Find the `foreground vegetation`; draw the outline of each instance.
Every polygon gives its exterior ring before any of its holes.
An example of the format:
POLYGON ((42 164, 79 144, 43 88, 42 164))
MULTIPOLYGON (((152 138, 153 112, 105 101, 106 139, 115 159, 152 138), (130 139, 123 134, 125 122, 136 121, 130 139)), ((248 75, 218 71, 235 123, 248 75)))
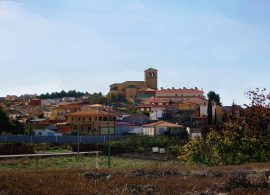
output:
POLYGON ((168 167, 159 166, 149 161, 149 165, 143 168, 117 167, 113 169, 91 169, 79 167, 80 168, 58 168, 15 170, 0 170, 0 194, 192 194, 196 193, 215 194, 221 193, 238 194, 269 194, 269 185, 267 168, 269 168, 270 164, 253 164, 238 166, 225 166, 213 167, 172 165, 168 167))

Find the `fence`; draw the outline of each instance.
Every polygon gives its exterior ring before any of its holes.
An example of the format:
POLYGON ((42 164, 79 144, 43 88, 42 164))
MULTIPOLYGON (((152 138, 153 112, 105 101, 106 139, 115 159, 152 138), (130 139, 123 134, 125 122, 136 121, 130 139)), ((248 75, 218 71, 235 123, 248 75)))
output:
MULTIPOLYGON (((0 143, 40 143, 44 142, 49 143, 70 144, 74 144, 78 143, 78 136, 35 136, 17 135, 9 135, 5 136, 0 136, 0 143)), ((79 142, 82 144, 101 144, 107 142, 108 138, 107 136, 79 136, 79 142)), ((113 140, 121 138, 121 136, 110 136, 110 139, 113 140)))

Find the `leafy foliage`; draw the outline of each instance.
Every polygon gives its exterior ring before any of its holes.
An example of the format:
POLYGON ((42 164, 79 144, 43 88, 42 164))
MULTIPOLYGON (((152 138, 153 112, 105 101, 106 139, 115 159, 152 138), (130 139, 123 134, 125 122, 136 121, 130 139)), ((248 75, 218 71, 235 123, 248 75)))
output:
POLYGON ((44 99, 57 98, 72 97, 81 97, 88 94, 88 92, 85 93, 74 90, 71 90, 67 92, 63 90, 60 92, 52 92, 50 95, 49 93, 43 94, 40 95, 39 98, 44 99))
POLYGON ((266 162, 270 160, 270 141, 269 137, 249 137, 245 135, 244 129, 240 126, 233 124, 226 124, 229 130, 225 130, 222 134, 212 131, 207 135, 205 139, 196 139, 191 141, 183 147, 181 154, 178 159, 186 163, 195 163, 210 165, 219 165, 223 164, 228 165, 232 165, 245 163, 252 162, 266 162))
POLYGON ((181 154, 178 158, 184 162, 191 163, 200 163, 209 165, 228 164, 238 164, 250 162, 264 162, 270 160, 270 141, 269 137, 270 121, 270 94, 266 94, 266 89, 261 90, 258 88, 251 90, 245 93, 251 104, 245 105, 245 109, 235 105, 233 105, 229 121, 224 123, 221 127, 220 133, 212 131, 206 135, 205 139, 196 139, 191 141, 186 145, 184 146, 181 154))
MULTIPOLYGON (((113 153, 117 153, 134 152, 142 152, 142 150, 147 151, 151 151, 151 148, 154 147, 163 147, 165 148, 169 146, 175 145, 175 141, 174 140, 167 137, 159 136, 154 137, 146 136, 130 136, 132 137, 128 137, 121 139, 113 141, 111 141, 110 145, 112 154, 113 153)), ((107 146, 105 146, 104 149, 107 153, 107 146)))
POLYGON ((245 93, 245 95, 250 99, 251 103, 247 105, 248 104, 245 105, 246 109, 244 110, 244 114, 242 122, 243 123, 247 126, 249 131, 248 132, 249 136, 265 136, 267 135, 269 131, 270 117, 270 106, 269 108, 270 102, 270 94, 268 93, 267 95, 266 90, 266 89, 261 90, 258 88, 254 89, 256 90, 251 90, 245 93))
POLYGON ((218 104, 216 105, 219 105, 221 106, 222 104, 220 99, 220 95, 214 92, 215 91, 212 91, 208 92, 207 96, 210 101, 214 101, 218 104))
POLYGON ((1 132, 6 131, 10 129, 11 125, 8 117, 5 111, 0 107, 0 133, 3 133, 1 132))
POLYGON ((94 93, 89 95, 89 103, 92 104, 105 104, 107 101, 106 97, 100 92, 98 93, 94 93))

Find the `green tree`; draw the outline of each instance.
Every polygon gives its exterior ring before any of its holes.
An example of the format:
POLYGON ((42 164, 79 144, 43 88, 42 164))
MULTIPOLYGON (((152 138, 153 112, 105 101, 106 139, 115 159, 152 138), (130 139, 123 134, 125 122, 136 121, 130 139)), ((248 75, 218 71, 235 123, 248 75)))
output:
POLYGON ((208 99, 212 100, 210 101, 215 101, 217 104, 218 105, 222 106, 220 105, 222 105, 219 94, 215 93, 214 91, 210 91, 210 93, 209 91, 207 95, 208 99))
POLYGON ((4 110, 0 107, 0 134, 5 131, 11 130, 10 129, 11 125, 10 124, 9 118, 4 110))
POLYGON ((17 120, 13 120, 15 121, 12 121, 11 125, 11 129, 10 133, 15 134, 24 134, 25 130, 25 129, 24 125, 17 120))
POLYGON ((211 128, 213 120, 212 106, 212 102, 209 98, 208 101, 208 106, 207 110, 208 120, 208 124, 211 128))
POLYGON ((26 123, 24 128, 24 132, 25 134, 32 135, 34 130, 33 126, 29 123, 26 123))
POLYGON ((98 93, 96 93, 90 94, 89 103, 92 104, 105 104, 106 102, 106 97, 100 92, 98 93))

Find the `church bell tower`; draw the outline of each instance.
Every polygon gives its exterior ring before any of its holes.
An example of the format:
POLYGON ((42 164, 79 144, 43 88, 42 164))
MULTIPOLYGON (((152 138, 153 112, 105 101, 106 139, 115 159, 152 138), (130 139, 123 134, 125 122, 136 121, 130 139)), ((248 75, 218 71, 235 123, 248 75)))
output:
POLYGON ((151 68, 148 69, 144 71, 145 77, 145 81, 148 89, 149 88, 156 90, 158 89, 158 70, 151 68))

